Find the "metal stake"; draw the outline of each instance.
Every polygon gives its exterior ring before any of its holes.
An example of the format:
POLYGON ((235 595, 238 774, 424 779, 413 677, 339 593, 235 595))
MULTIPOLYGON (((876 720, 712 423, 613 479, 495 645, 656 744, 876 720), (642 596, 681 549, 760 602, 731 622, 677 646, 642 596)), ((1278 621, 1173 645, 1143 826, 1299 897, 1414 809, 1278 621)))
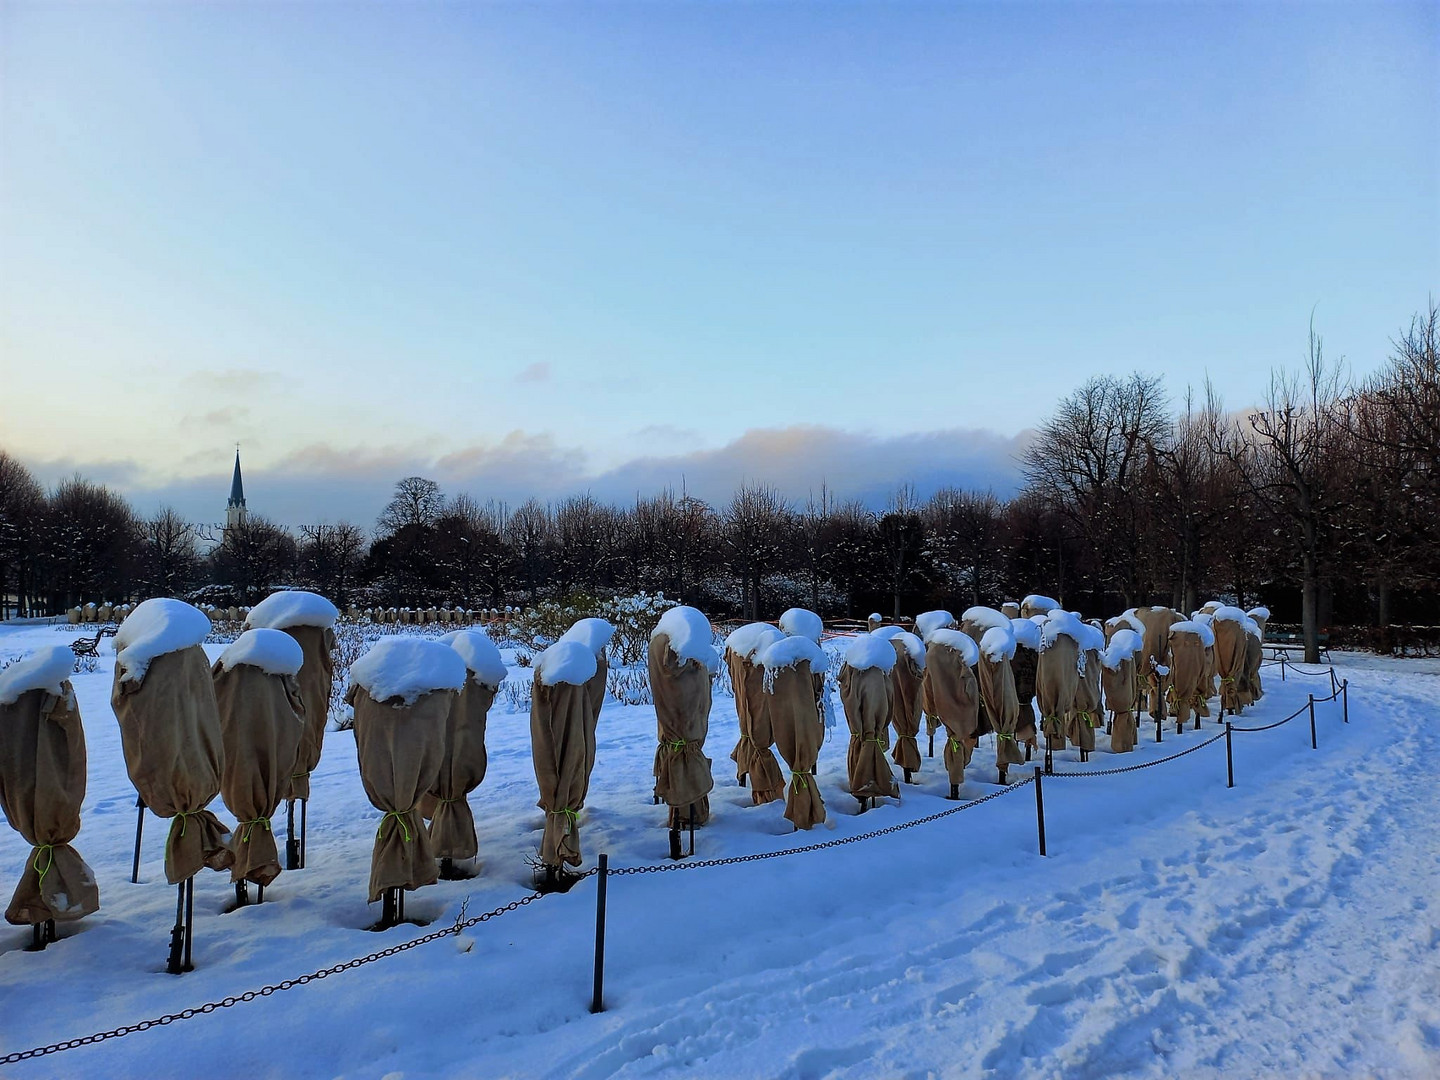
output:
POLYGON ((1227 788, 1234 788, 1233 754, 1232 753, 1232 728, 1231 723, 1227 721, 1225 724, 1225 733, 1227 764, 1227 788))
POLYGON ((295 800, 291 799, 287 801, 286 870, 296 870, 300 868, 300 847, 295 825, 295 800))
POLYGON ((1342 681, 1341 685, 1342 699, 1342 717, 1344 722, 1348 724, 1348 679, 1342 681))
POLYGON ((132 883, 138 883, 138 875, 145 810, 146 808, 142 797, 137 795, 136 805, 138 809, 137 822, 132 869, 132 883))
POLYGON ((590 1013, 598 1013, 603 1011, 603 978, 608 866, 608 854, 601 853, 598 860, 597 897, 593 993, 590 1013))
POLYGON ((1044 816, 1042 777, 1042 770, 1037 766, 1034 770, 1034 778, 1036 793, 1037 821, 1039 853, 1042 857, 1047 855, 1044 816))
POLYGON ((300 855, 299 867, 305 869, 307 855, 308 799, 301 799, 300 855))
POLYGON ((1318 745, 1316 729, 1314 705, 1314 698, 1312 693, 1309 697, 1309 717, 1312 742, 1312 749, 1318 749, 1318 745))

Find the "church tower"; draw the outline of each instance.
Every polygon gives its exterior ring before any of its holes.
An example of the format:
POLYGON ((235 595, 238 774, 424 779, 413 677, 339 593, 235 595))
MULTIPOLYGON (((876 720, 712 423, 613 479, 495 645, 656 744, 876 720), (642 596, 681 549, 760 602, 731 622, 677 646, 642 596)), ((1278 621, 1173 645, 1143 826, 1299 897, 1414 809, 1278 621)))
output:
POLYGON ((226 529, 245 524, 247 518, 246 501, 244 496, 239 451, 238 445, 236 455, 229 498, 227 502, 226 519, 226 529))

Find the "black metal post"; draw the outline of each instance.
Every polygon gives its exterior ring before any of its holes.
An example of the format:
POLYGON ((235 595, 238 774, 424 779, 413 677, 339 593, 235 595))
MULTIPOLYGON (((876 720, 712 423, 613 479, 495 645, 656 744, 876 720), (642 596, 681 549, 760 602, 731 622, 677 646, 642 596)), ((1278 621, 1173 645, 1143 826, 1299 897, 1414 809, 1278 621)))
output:
POLYGON ((1159 743, 1163 741, 1162 730, 1162 720, 1158 716, 1155 718, 1156 730, 1156 742, 1159 743))
POLYGON ((146 808, 142 797, 137 796, 136 804, 138 809, 137 822, 132 869, 132 883, 138 883, 138 872, 139 868, 144 818, 146 808))
POLYGON ((174 974, 183 973, 182 961, 184 932, 184 911, 185 887, 183 882, 177 886, 177 912, 175 924, 173 928, 167 965, 167 973, 174 974))
POLYGON ((608 865, 608 854, 601 853, 598 860, 597 897, 593 993, 590 1013, 598 1013, 603 1011, 603 977, 608 865))
POLYGON ((1037 819, 1039 853, 1042 857, 1047 855, 1044 816, 1042 778, 1042 771, 1039 767, 1035 767, 1034 778, 1036 793, 1037 819))
POLYGON ((1318 745, 1316 729, 1314 703, 1314 697, 1312 693, 1309 697, 1309 717, 1312 742, 1312 749, 1318 749, 1318 745))
POLYGON ((193 971, 192 955, 193 935, 193 889, 194 879, 192 875, 185 883, 185 927, 184 950, 184 971, 193 971))
POLYGON ((928 748, 928 757, 933 758, 934 756, 934 734, 932 731, 929 735, 928 748))
POLYGON ((689 839, 689 844, 688 855, 694 856, 695 850, 695 804, 691 803, 689 809, 689 819, 688 823, 689 839))
POLYGON ((1341 686, 1342 700, 1342 717, 1344 722, 1348 724, 1348 680, 1342 680, 1341 686))
POLYGON ((1234 788, 1233 756, 1232 749, 1232 728, 1231 723, 1227 721, 1225 724, 1225 733, 1227 764, 1227 788, 1234 788))
POLYGON ((286 870, 294 871, 300 868, 300 848, 295 826, 295 800, 291 799, 287 801, 286 870))
POLYGON ((1280 656, 1280 662, 1282 678, 1282 682, 1286 680, 1286 655, 1283 651, 1280 656))
POLYGON ((307 851, 308 809, 308 799, 301 799, 300 855, 299 865, 301 869, 306 867, 307 851))

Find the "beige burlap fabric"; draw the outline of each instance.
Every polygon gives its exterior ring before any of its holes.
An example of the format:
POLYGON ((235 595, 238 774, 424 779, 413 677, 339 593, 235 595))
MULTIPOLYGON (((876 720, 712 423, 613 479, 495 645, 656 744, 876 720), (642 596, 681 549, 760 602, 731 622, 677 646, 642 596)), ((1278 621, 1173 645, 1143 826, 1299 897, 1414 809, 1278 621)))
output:
POLYGON ((708 731, 711 696, 710 672, 698 660, 690 659, 681 662, 670 647, 668 635, 662 633, 654 636, 649 643, 648 666, 651 691, 656 713, 659 743, 654 760, 655 793, 670 807, 670 827, 681 827, 689 822, 692 806, 694 823, 699 826, 709 820, 709 793, 714 785, 710 759, 703 752, 708 731))
POLYGON ((1101 674, 1102 665, 1099 652, 1091 649, 1084 651, 1084 672, 1077 674, 1074 705, 1067 729, 1069 740, 1085 752, 1093 751, 1095 746, 1095 730, 1103 725, 1101 674))
POLYGON ((375 903, 388 888, 416 889, 438 881, 434 850, 420 812, 419 802, 436 781, 443 760, 446 722, 456 691, 440 690, 424 693, 408 706, 399 697, 378 703, 363 686, 352 684, 345 700, 354 708, 354 731, 361 781, 371 804, 383 813, 374 841, 368 897, 375 903))
POLYGON ((896 737, 891 758, 900 769, 916 772, 921 769, 922 759, 917 742, 922 712, 923 672, 901 641, 891 639, 896 653, 896 662, 891 671, 892 701, 891 723, 896 737))
POLYGON ((954 785, 964 784, 964 774, 978 741, 979 703, 980 694, 976 676, 959 651, 948 646, 932 642, 927 646, 925 675, 931 689, 932 701, 939 719, 946 729, 944 759, 950 783, 954 785))
POLYGON ((273 881, 282 871, 270 819, 289 788, 295 761, 305 731, 304 708, 295 677, 287 675, 270 674, 251 664, 236 664, 227 672, 217 660, 212 671, 224 750, 220 792, 228 809, 238 819, 229 844, 236 858, 231 868, 232 882, 251 881, 263 886, 273 881))
POLYGON ((62 682, 59 696, 42 689, 26 690, 11 704, 0 704, 0 812, 31 848, 5 915, 7 921, 17 925, 76 920, 99 909, 99 895, 93 872, 70 843, 79 832, 81 807, 86 789, 86 748, 81 718, 69 680, 62 682))
POLYGON ((1177 724, 1182 726, 1190 720, 1192 712, 1204 702, 1203 679, 1205 664, 1205 650, 1202 640, 1197 633, 1179 632, 1170 634, 1170 700, 1177 724))
POLYGON ((1149 711, 1152 718, 1165 716, 1167 698, 1170 681, 1168 674, 1155 672, 1150 661, 1161 667, 1169 667, 1169 631, 1171 626, 1182 620, 1182 616, 1172 609, 1165 607, 1142 607, 1135 610, 1135 614, 1145 628, 1143 636, 1144 651, 1138 659, 1139 670, 1147 675, 1150 696, 1149 711))
POLYGON ((123 679, 120 664, 116 666, 111 703, 121 730, 122 747, 129 776, 145 805, 159 817, 172 819, 165 846, 165 873, 170 884, 179 884, 205 867, 221 871, 232 866, 235 856, 228 845, 229 831, 206 806, 220 793, 223 741, 210 665, 201 646, 197 645, 154 657, 142 680, 123 679))
POLYGON ((774 740, 768 709, 767 696, 763 691, 764 671, 759 664, 727 648, 725 658, 734 690, 740 736, 730 758, 736 763, 737 779, 748 776, 753 806, 784 798, 784 778, 772 748, 774 740))
POLYGON ((1036 692, 1038 653, 1024 645, 1018 645, 1010 663, 1014 680, 1019 710, 1014 736, 1021 745, 1037 746, 1037 729, 1034 703, 1036 692))
POLYGON ((990 660, 982 650, 977 667, 977 672, 980 694, 990 717, 996 737, 996 769, 1004 770, 1013 764, 1022 764, 1025 759, 1015 732, 1020 713, 1020 708, 1010 659, 990 660))
POLYGON ((533 761, 540 796, 539 804, 546 814, 540 853, 540 862, 546 866, 579 865, 582 859, 579 836, 579 819, 588 786, 588 770, 593 757, 587 738, 590 703, 585 685, 561 683, 546 687, 537 671, 532 687, 530 717, 533 761))
POLYGON ((333 683, 335 638, 333 629, 327 627, 293 626, 283 629, 300 644, 304 655, 304 662, 297 677, 301 698, 305 711, 305 728, 286 799, 308 799, 310 790, 309 777, 316 767, 321 756, 333 683))
POLYGON ((1247 676, 1246 670, 1247 634, 1239 623, 1225 619, 1215 619, 1212 625, 1215 641, 1215 667, 1220 680, 1221 705, 1226 712, 1239 713, 1249 697, 1241 692, 1247 676))
POLYGON ((842 666, 837 680, 843 709, 851 735, 847 756, 847 769, 850 791, 858 799, 895 796, 900 792, 884 753, 888 745, 883 733, 887 730, 893 706, 893 689, 889 673, 875 667, 855 669, 846 664, 842 666))
POLYGON ((798 829, 807 830, 826 819, 826 811, 814 773, 825 729, 818 709, 823 687, 823 673, 812 673, 808 661, 768 673, 764 687, 776 748, 792 772, 784 815, 798 829))
POLYGON ((1080 679, 1077 667, 1079 652, 1078 642, 1066 635, 1058 635, 1052 644, 1039 653, 1036 675, 1036 697, 1041 716, 1046 748, 1050 750, 1063 750, 1066 745, 1067 732, 1070 728, 1080 679))
MULTIPOLYGON (((464 687, 453 699, 446 719, 441 764, 436 781, 421 800, 421 814, 429 820, 429 832, 436 858, 469 859, 478 855, 478 841, 473 813, 467 796, 480 785, 486 774, 488 759, 485 741, 488 713, 498 689, 478 682, 468 670, 464 687)), ((590 701, 587 692, 587 721, 590 701)), ((593 730, 588 745, 593 746, 593 730)), ((593 766, 592 752, 587 760, 593 766)))

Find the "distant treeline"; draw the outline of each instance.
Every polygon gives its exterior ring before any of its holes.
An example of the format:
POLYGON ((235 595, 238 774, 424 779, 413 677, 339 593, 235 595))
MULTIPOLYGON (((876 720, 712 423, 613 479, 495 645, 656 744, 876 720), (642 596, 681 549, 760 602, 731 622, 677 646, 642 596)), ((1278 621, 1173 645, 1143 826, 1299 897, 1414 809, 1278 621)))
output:
POLYGON ((255 515, 206 552, 195 528, 169 508, 143 519, 116 492, 76 477, 46 492, 17 460, 0 451, 0 593, 19 614, 54 614, 83 601, 136 599, 161 594, 218 602, 251 603, 278 585, 307 586, 346 604, 497 606, 549 597, 661 591, 715 613, 760 617, 797 603, 827 614, 910 613, 925 607, 961 608, 1042 591, 1089 612, 1111 612, 1142 603, 1166 603, 1188 612, 1213 595, 1268 603, 1278 618, 1317 627, 1335 621, 1375 624, 1418 617, 1440 578, 1436 523, 1440 504, 1440 314, 1434 304, 1396 339, 1384 369, 1357 385, 1348 381, 1312 331, 1307 362, 1299 372, 1276 372, 1263 408, 1229 414, 1210 387, 1175 404, 1153 376, 1092 378, 1064 400, 1025 454, 1023 491, 1008 501, 985 491, 942 490, 924 499, 902 485, 879 511, 823 490, 795 501, 764 484, 745 484, 722 506, 670 491, 615 507, 583 494, 549 504, 532 499, 516 507, 445 492, 424 477, 402 478, 371 532, 347 522, 288 530, 255 515))

